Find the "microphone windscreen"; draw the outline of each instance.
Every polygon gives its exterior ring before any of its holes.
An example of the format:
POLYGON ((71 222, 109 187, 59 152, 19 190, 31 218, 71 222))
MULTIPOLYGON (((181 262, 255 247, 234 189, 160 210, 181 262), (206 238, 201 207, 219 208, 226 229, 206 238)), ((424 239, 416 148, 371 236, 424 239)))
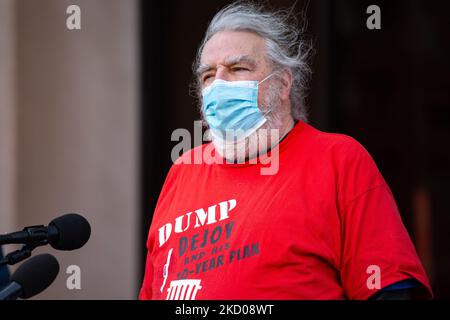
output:
POLYGON ((60 250, 66 250, 66 251, 78 249, 82 247, 89 240, 91 232, 91 228, 89 222, 85 218, 80 215, 74 213, 70 213, 54 219, 49 224, 49 226, 53 226, 57 228, 59 233, 58 238, 54 241, 49 242, 53 248, 60 250))
POLYGON ((27 299, 43 291, 52 284, 59 272, 59 264, 55 257, 49 254, 42 254, 30 258, 18 267, 11 277, 11 281, 18 283, 22 287, 22 291, 19 297, 23 299, 27 299))

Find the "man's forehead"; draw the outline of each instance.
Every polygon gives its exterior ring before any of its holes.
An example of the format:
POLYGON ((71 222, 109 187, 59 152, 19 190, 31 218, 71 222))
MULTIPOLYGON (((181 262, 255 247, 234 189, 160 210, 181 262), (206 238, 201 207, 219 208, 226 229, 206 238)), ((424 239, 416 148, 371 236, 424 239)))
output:
POLYGON ((228 66, 231 65, 241 63, 253 65, 255 65, 258 63, 258 59, 253 55, 230 55, 224 57, 221 60, 208 63, 204 63, 200 65, 200 69, 215 67, 216 64, 220 64, 228 66))
POLYGON ((240 60, 243 62, 258 62, 264 54, 264 40, 259 36, 250 32, 240 31, 227 31, 223 32, 220 32, 214 35, 206 44, 201 55, 201 65, 213 65, 225 63, 236 62, 233 60, 240 60))

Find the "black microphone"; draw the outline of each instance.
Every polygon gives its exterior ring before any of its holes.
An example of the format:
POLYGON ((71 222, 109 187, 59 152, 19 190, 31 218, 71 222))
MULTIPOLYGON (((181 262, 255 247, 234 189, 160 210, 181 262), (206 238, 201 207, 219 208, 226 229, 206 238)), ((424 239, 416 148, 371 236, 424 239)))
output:
POLYGON ((89 240, 91 232, 90 224, 85 218, 80 215, 73 213, 66 214, 51 221, 47 227, 43 226, 44 225, 27 227, 20 231, 2 235, 0 235, 0 245, 5 244, 25 244, 34 247, 50 244, 54 249, 67 251, 81 248, 89 240))
POLYGON ((17 298, 26 299, 42 292, 52 284, 59 272, 59 264, 56 258, 49 254, 41 254, 31 258, 19 266, 12 276, 10 284, 0 291, 0 300, 16 300, 17 298))

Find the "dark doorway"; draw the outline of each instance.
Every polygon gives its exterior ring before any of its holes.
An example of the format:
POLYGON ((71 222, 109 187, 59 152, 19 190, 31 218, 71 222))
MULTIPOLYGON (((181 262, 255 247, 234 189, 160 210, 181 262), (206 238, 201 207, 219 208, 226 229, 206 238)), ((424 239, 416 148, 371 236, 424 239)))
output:
MULTIPOLYGON (((393 192, 406 226, 428 271, 437 298, 450 298, 450 226, 450 124, 449 57, 450 2, 444 0, 434 1, 404 0, 375 2, 382 9, 382 29, 370 31, 366 28, 367 8, 374 1, 348 0, 318 0, 314 1, 298 1, 293 9, 300 17, 305 8, 309 22, 308 33, 314 44, 316 51, 313 63, 313 76, 308 100, 311 124, 321 130, 348 134, 361 142, 372 155, 393 192)), ((142 230, 142 260, 140 274, 144 275, 145 243, 154 208, 166 175, 171 165, 172 131, 177 128, 193 129, 193 121, 199 118, 195 99, 190 95, 189 86, 192 79, 192 63, 208 23, 214 13, 230 1, 187 1, 141 1, 142 41, 142 107, 141 118, 142 140, 141 184, 142 230)), ((284 8, 291 6, 295 1, 268 1, 273 8, 284 8)))

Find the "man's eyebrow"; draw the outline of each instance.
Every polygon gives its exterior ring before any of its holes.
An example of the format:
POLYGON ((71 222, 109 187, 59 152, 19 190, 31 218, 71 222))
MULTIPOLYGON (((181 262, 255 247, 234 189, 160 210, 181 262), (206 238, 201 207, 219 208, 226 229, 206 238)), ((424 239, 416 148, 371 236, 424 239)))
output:
POLYGON ((196 71, 196 75, 199 77, 200 76, 204 73, 206 72, 214 69, 215 68, 209 65, 201 65, 196 71))
POLYGON ((234 65, 240 63, 245 63, 249 64, 254 67, 255 65, 256 67, 256 62, 254 58, 248 55, 245 55, 241 56, 233 56, 226 59, 225 60, 225 65, 229 66, 234 65))
MULTIPOLYGON (((235 56, 229 57, 225 59, 224 64, 227 66, 231 66, 240 63, 246 63, 250 65, 251 67, 255 67, 256 66, 256 62, 254 58, 248 55, 245 55, 241 56, 235 56)), ((196 75, 199 76, 208 71, 215 69, 215 67, 208 65, 201 65, 196 71, 196 75)))

